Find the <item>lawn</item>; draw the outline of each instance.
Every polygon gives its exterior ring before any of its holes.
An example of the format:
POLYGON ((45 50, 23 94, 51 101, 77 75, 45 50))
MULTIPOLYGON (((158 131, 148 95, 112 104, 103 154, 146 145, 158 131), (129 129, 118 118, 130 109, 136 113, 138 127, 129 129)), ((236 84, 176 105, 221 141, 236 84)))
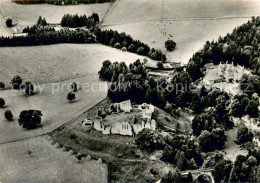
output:
POLYGON ((71 182, 102 183, 107 183, 107 167, 105 164, 101 165, 97 164, 96 160, 90 161, 85 161, 78 163, 76 158, 67 152, 62 152, 62 150, 57 148, 49 142, 43 137, 37 137, 35 138, 29 139, 7 144, 2 144, 0 150, 0 165, 1 163, 0 180, 3 182, 35 182, 37 179, 37 182, 71 182), (28 151, 31 151, 31 155, 28 154, 28 151))

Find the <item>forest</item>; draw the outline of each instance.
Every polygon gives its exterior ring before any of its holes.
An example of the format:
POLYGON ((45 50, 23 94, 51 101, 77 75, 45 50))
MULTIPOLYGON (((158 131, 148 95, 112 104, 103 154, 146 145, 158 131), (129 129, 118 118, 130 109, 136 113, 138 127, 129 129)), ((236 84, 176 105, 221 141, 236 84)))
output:
POLYGON ((244 83, 249 83, 251 88, 251 94, 256 93, 260 94, 260 17, 253 17, 248 22, 234 29, 232 33, 227 35, 223 37, 219 37, 217 41, 207 41, 202 50, 195 53, 190 60, 187 67, 187 71, 191 77, 194 82, 204 76, 205 70, 204 66, 208 63, 212 63, 216 65, 222 62, 228 61, 230 63, 232 62, 236 65, 240 65, 250 69, 255 76, 244 76, 244 83))

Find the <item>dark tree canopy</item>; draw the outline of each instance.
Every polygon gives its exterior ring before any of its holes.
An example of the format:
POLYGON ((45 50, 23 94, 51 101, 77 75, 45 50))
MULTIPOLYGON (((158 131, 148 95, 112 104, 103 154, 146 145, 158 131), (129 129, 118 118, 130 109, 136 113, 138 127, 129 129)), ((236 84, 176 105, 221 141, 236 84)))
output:
POLYGON ((71 92, 70 91, 67 95, 67 99, 71 102, 76 99, 76 97, 75 93, 71 92))
POLYGON ((5 118, 9 121, 12 121, 13 117, 13 115, 11 111, 10 110, 6 110, 4 116, 5 114, 5 118))
POLYGON ((0 108, 3 108, 5 105, 5 100, 2 98, 0 98, 0 108))
POLYGON ((243 144, 247 142, 252 142, 253 137, 253 133, 245 126, 241 126, 238 128, 237 137, 236 143, 239 144, 243 144))
POLYGON ((140 148, 140 149, 144 149, 144 150, 152 152, 152 151, 157 150, 163 149, 165 145, 165 142, 163 138, 158 132, 150 130, 145 128, 139 133, 138 134, 135 141, 136 143, 140 148))
POLYGON ((11 83, 13 87, 13 89, 18 90, 20 90, 20 86, 21 86, 23 80, 22 79, 19 75, 16 75, 16 77, 15 75, 11 81, 11 83))
POLYGON ((0 89, 4 89, 5 88, 5 84, 2 82, 0 82, 0 89))
POLYGON ((168 51, 173 51, 175 49, 176 45, 176 43, 172 40, 168 40, 165 42, 165 46, 168 51))
POLYGON ((8 27, 12 27, 13 26, 12 21, 12 19, 8 18, 6 21, 6 26, 8 27))
POLYGON ((37 127, 41 122, 41 118, 42 114, 41 111, 37 110, 23 110, 25 111, 21 111, 21 114, 20 112, 18 123, 19 121, 19 125, 26 129, 33 129, 37 127))

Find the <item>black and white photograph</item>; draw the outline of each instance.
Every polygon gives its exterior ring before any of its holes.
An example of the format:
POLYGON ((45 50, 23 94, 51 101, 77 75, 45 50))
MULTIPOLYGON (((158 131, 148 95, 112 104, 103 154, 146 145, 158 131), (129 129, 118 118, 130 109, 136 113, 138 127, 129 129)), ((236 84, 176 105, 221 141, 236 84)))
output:
POLYGON ((260 183, 260 0, 0 0, 0 183, 226 183, 260 183))

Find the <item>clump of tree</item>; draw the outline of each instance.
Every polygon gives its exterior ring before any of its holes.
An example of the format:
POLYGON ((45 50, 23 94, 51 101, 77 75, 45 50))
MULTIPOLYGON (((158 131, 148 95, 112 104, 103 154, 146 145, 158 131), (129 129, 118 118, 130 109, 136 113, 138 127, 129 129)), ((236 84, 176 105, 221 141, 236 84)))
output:
POLYGON ((4 114, 6 119, 9 121, 12 121, 13 119, 13 115, 11 111, 10 110, 6 110, 4 114))
POLYGON ((71 92, 70 91, 67 95, 67 100, 69 100, 71 102, 75 100, 76 98, 76 97, 75 93, 71 92))
POLYGON ((94 31, 94 33, 96 36, 97 41, 100 43, 114 47, 118 49, 122 49, 123 47, 127 48, 128 51, 134 53, 138 53, 136 54, 147 56, 155 60, 161 61, 165 61, 166 59, 165 53, 164 55, 161 50, 156 50, 153 48, 151 48, 146 44, 137 40, 135 40, 129 35, 124 32, 120 33, 117 31, 111 30, 101 30, 100 28, 96 27, 94 31))
POLYGON ((202 132, 198 139, 199 143, 199 147, 205 152, 209 152, 217 150, 222 150, 225 144, 225 142, 227 139, 227 138, 223 129, 218 128, 213 130, 211 131, 213 132, 206 131, 206 130, 202 132))
POLYGON ((12 19, 8 18, 5 23, 6 23, 7 28, 8 27, 12 27, 13 26, 12 21, 12 19))
POLYGON ((181 183, 179 182, 185 183, 189 183, 193 182, 193 180, 192 176, 190 172, 186 175, 188 176, 182 176, 180 172, 176 172, 176 173, 169 172, 168 174, 161 179, 161 183, 181 183))
POLYGON ((252 142, 253 138, 253 134, 246 126, 242 125, 243 126, 239 126, 237 134, 237 138, 236 143, 239 144, 243 144, 248 142, 252 142))
POLYGON ((0 98, 0 108, 3 108, 5 105, 5 100, 2 98, 0 98))
POLYGON ((19 75, 15 75, 17 76, 14 76, 12 80, 11 81, 11 82, 13 89, 18 90, 20 90, 21 85, 23 80, 22 79, 19 75))
POLYGON ((227 160, 223 158, 221 160, 217 161, 215 165, 214 164, 213 177, 214 175, 215 182, 229 182, 230 175, 233 165, 233 163, 229 160, 227 160))
POLYGON ((163 63, 162 62, 158 62, 156 65, 158 69, 163 69, 164 67, 163 63))
POLYGON ((5 88, 5 84, 2 82, 0 82, 0 89, 4 89, 5 88))
POLYGON ((155 150, 159 150, 163 149, 165 145, 165 140, 164 142, 163 136, 156 131, 155 131, 148 129, 144 128, 140 133, 139 132, 136 138, 135 142, 139 147, 141 149, 151 152, 155 150))
POLYGON ((249 115, 252 118, 258 118, 259 116, 258 108, 259 104, 258 97, 257 95, 250 97, 248 95, 244 94, 242 95, 237 95, 234 97, 234 101, 232 102, 231 113, 233 116, 237 117, 241 117, 245 115, 249 115))
POLYGON ((38 26, 47 26, 48 25, 46 20, 44 17, 43 20, 41 16, 39 16, 37 23, 38 26))
POLYGON ((89 32, 85 30, 81 29, 76 31, 70 30, 64 29, 66 30, 55 31, 54 29, 47 26, 44 27, 40 26, 31 27, 33 28, 28 28, 28 27, 23 30, 23 32, 28 32, 28 36, 10 37, 0 37, 0 47, 11 46, 26 46, 45 45, 63 43, 94 43, 95 41, 94 36, 89 32))
POLYGON ((34 129, 39 126, 39 125, 41 122, 41 118, 42 114, 41 111, 37 110, 23 110, 25 111, 21 111, 21 114, 20 112, 18 123, 19 121, 19 125, 26 129, 34 129))
POLYGON ((188 169, 196 169, 197 167, 202 165, 203 161, 201 157, 201 151, 200 149, 194 141, 187 138, 188 137, 178 135, 170 136, 168 135, 165 140, 166 144, 165 149, 164 147, 163 154, 161 160, 176 165, 178 169, 180 171, 188 169))
POLYGON ((260 173, 259 158, 258 160, 260 154, 259 149, 254 149, 252 152, 251 150, 247 156, 239 155, 236 158, 236 162, 235 160, 233 170, 231 173, 230 178, 230 182, 259 182, 260 180, 260 173))
POLYGON ((169 51, 173 51, 175 49, 176 45, 176 43, 172 40, 167 40, 165 43, 165 48, 169 51))
POLYGON ((88 28, 92 28, 96 26, 99 22, 99 17, 97 13, 93 13, 92 15, 87 17, 88 16, 84 15, 78 16, 77 14, 75 15, 65 14, 62 18, 61 22, 61 26, 66 27, 72 27, 70 28, 81 27, 86 26, 88 28))

